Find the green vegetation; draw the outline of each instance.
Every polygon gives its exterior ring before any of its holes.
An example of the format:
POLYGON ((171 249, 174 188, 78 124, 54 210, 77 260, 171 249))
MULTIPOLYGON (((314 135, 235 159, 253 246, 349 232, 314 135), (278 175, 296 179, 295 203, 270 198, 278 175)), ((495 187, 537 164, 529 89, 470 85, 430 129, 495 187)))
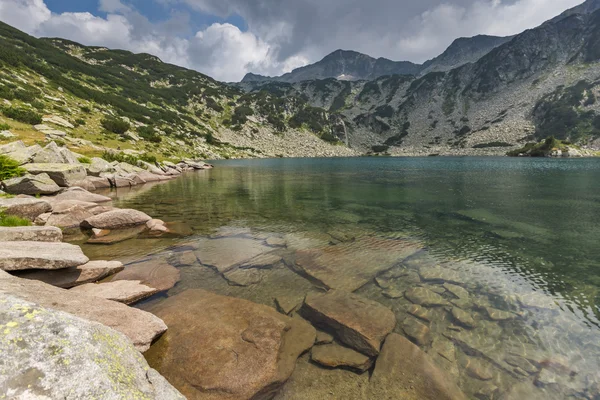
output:
POLYGON ((139 156, 136 156, 123 153, 115 152, 104 152, 101 157, 105 160, 109 162, 117 161, 118 162, 124 162, 136 166, 138 161, 142 161, 147 162, 152 164, 157 162, 156 156, 151 154, 146 153, 139 156))
POLYGON ((246 105, 243 105, 236 108, 233 115, 231 119, 231 123, 234 125, 243 125, 247 122, 248 116, 254 115, 254 112, 251 107, 250 107, 246 105))
POLYGON ((144 126, 138 128, 137 131, 140 136, 141 137, 145 140, 154 143, 160 143, 162 140, 161 136, 156 132, 153 126, 144 126))
POLYGON ((11 227, 28 226, 32 225, 30 221, 16 216, 8 215, 5 214, 4 210, 0 209, 0 226, 3 227, 11 227))
POLYGON ((110 132, 112 132, 121 135, 128 131, 130 128, 130 123, 119 118, 110 117, 106 117, 101 120, 101 124, 103 128, 110 132))
POLYGON ((0 155, 0 181, 24 175, 26 171, 20 167, 18 162, 4 155, 0 155))
POLYGON ((83 164, 91 164, 92 162, 93 161, 89 158, 84 156, 78 158, 78 161, 83 164))
POLYGON ((23 123, 34 125, 41 124, 42 122, 42 117, 34 111, 24 108, 6 107, 2 107, 2 113, 7 117, 23 123))
POLYGON ((507 155, 513 157, 524 155, 532 157, 546 157, 550 155, 553 150, 560 150, 562 151, 567 149, 570 142, 564 142, 560 140, 553 137, 549 137, 543 141, 539 143, 528 143, 522 148, 508 152, 507 155))
POLYGON ((289 121, 289 126, 293 128, 299 128, 305 126, 310 130, 315 133, 320 133, 324 130, 324 126, 328 124, 327 117, 325 111, 319 108, 308 106, 306 106, 296 113, 289 121))
POLYGON ((12 127, 8 124, 4 123, 0 123, 0 131, 8 130, 12 127))
POLYGON ((372 151, 375 153, 381 153, 386 152, 389 150, 389 146, 385 145, 374 145, 376 146, 372 146, 372 151))

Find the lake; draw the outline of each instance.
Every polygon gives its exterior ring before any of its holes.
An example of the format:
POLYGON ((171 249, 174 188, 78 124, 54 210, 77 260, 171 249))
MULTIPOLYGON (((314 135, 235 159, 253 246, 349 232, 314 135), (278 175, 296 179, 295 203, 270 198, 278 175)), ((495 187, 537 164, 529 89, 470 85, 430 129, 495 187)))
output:
MULTIPOLYGON (((180 237, 135 239, 108 247, 85 245, 83 250, 92 258, 113 258, 132 263, 152 257, 173 257, 178 248, 206 246, 207 259, 215 259, 236 249, 212 244, 227 237, 262 242, 270 240, 284 262, 253 277, 229 278, 202 263, 181 267, 181 282, 167 293, 168 297, 190 288, 201 288, 274 306, 274 300, 293 302, 320 286, 353 291, 393 309, 399 321, 395 331, 412 339, 473 398, 591 398, 600 392, 600 162, 595 159, 566 160, 497 158, 352 158, 344 159, 294 159, 218 161, 214 170, 188 174, 172 182, 113 193, 117 207, 134 208, 173 224, 180 237), (419 286, 444 299, 446 306, 425 308, 428 314, 425 319, 412 316, 413 302, 402 294, 419 286), (328 258, 326 269, 315 258, 299 264, 297 256, 313 248, 342 255, 328 258), (449 311, 455 306, 468 311, 477 324, 467 330, 449 311), (398 240, 415 249, 408 259, 394 257, 398 240), (439 346, 454 345, 451 357, 440 357, 439 346), (425 338, 413 333, 421 323, 429 328, 425 338), (473 368, 472 359, 484 373, 473 368)), ((360 387, 367 384, 368 373, 323 369, 302 357, 293 375, 276 399, 333 398, 360 398, 360 387)), ((138 306, 149 310, 164 299, 161 295, 138 306)))

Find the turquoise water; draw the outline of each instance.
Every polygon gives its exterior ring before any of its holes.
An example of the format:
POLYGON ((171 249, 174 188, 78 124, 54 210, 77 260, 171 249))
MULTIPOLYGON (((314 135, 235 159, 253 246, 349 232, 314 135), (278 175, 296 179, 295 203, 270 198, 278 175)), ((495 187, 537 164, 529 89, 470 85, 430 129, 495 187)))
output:
MULTIPOLYGON (((356 158, 348 159, 294 159, 219 161, 214 170, 190 174, 165 184, 116 193, 117 206, 135 208, 171 223, 183 234, 179 238, 137 239, 109 247, 111 257, 129 261, 193 242, 231 235, 261 240, 271 235, 286 239, 291 264, 297 251, 312 246, 347 245, 350 251, 361 252, 361 238, 410 239, 423 250, 401 266, 423 276, 425 268, 439 266, 452 275, 421 281, 393 280, 397 292, 419 285, 451 297, 440 284, 452 282, 469 290, 472 304, 466 305, 482 323, 478 328, 452 335, 445 309, 432 310, 439 320, 430 322, 430 341, 421 348, 431 353, 433 340, 449 340, 457 346, 457 365, 444 365, 470 397, 480 397, 494 385, 494 397, 519 398, 515 386, 530 398, 592 398, 598 394, 600 345, 600 161, 593 159, 569 160, 489 158, 356 158), (469 374, 464 357, 478 357, 495 372, 492 381, 483 382, 469 374), (506 363, 507 356, 516 354, 535 365, 536 371, 524 374, 506 363), (485 313, 486 306, 512 313, 509 321, 496 321, 485 313), (559 382, 548 383, 547 375, 539 376, 542 367, 561 365, 551 371, 559 382), (514 351, 515 342, 540 355, 532 358, 514 351), (560 358, 560 362, 548 361, 552 357, 560 358)), ((196 286, 272 305, 271 284, 284 291, 287 284, 298 287, 299 276, 292 272, 250 287, 230 286, 220 275, 210 269, 200 268, 182 274, 182 280, 168 295, 196 286)), ((356 292, 392 307, 401 321, 411 303, 406 298, 393 298, 372 280, 356 292)), ((293 378, 280 398, 299 398, 317 393, 303 393, 293 378)), ((86 253, 106 258, 107 249, 87 245, 86 253)), ((297 369, 305 374, 316 373, 319 367, 309 364, 297 369)), ((328 385, 348 385, 347 380, 332 378, 328 385)), ((405 332, 399 323, 398 333, 405 332)))

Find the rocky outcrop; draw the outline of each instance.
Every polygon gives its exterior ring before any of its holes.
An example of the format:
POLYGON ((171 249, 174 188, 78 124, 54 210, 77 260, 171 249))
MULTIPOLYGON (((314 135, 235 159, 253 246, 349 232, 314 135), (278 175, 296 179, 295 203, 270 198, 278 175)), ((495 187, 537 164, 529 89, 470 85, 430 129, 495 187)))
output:
POLYGON ((79 266, 85 264, 90 260, 83 253, 80 247, 65 243, 47 242, 22 242, 0 242, 0 269, 7 271, 14 271, 36 269, 52 270, 79 266))
POLYGON ((53 163, 49 163, 45 164, 27 164, 23 166, 29 173, 34 175, 47 174, 59 187, 70 187, 76 182, 85 179, 87 175, 84 167, 80 165, 53 163))
POLYGON ((51 211, 52 207, 49 202, 40 199, 28 198, 12 198, 4 199, 0 198, 0 208, 8 215, 12 215, 33 221, 40 215, 51 211))
POLYGON ((85 202, 101 204, 106 205, 113 200, 109 197, 93 193, 78 187, 73 187, 68 189, 67 189, 53 198, 51 202, 59 202, 67 200, 73 200, 85 202))
POLYGON ((331 291, 325 294, 309 294, 306 298, 301 310, 301 314, 315 325, 335 334, 338 340, 350 347, 368 356, 376 356, 379 352, 382 343, 385 338, 394 328, 396 324, 396 317, 392 311, 379 303, 364 298, 357 295, 336 291, 331 291))
POLYGON ((97 284, 93 283, 84 284, 71 289, 71 292, 79 294, 84 294, 95 297, 99 297, 104 299, 111 300, 126 304, 132 304, 149 297, 159 292, 158 290, 142 284, 138 281, 124 280, 110 282, 97 284))
POLYGON ((107 230, 128 228, 146 224, 152 218, 144 213, 133 209, 117 209, 94 216, 83 221, 82 224, 83 228, 109 229, 107 230))
POLYGON ((24 227, 12 227, 8 228, 4 227, 0 227, 0 242, 10 242, 14 241, 21 242, 25 241, 48 242, 61 242, 63 237, 62 231, 55 227, 31 227, 28 226, 24 227))
POLYGON ((148 368, 148 364, 125 336, 96 322, 90 322, 67 313, 48 308, 5 293, 0 290, 0 325, 3 331, 3 338, 0 342, 0 351, 3 355, 0 367, 0 392, 8 399, 56 399, 60 398, 85 399, 97 398, 114 399, 127 399, 184 400, 183 396, 155 371, 148 368))
POLYGON ((25 175, 25 176, 8 179, 2 182, 3 189, 8 193, 13 194, 36 195, 50 195, 58 192, 62 189, 52 180, 48 174, 43 173, 36 175, 25 175))
POLYGON ((199 398, 215 400, 254 399, 268 399, 291 376, 298 356, 313 346, 316 334, 314 328, 304 321, 283 316, 271 308, 244 300, 217 295, 203 290, 189 290, 164 301, 152 310, 169 325, 169 332, 158 341, 146 355, 150 365, 156 368, 189 399, 199 398))
POLYGON ((50 285, 67 289, 88 283, 96 282, 122 271, 124 268, 122 263, 117 261, 91 261, 86 264, 80 266, 57 270, 37 270, 25 271, 17 273, 20 278, 44 282, 50 285))

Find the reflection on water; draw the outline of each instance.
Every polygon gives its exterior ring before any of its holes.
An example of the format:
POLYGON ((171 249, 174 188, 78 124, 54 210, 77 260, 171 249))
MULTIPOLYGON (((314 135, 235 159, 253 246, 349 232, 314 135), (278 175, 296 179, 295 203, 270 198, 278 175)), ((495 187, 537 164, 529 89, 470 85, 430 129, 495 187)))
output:
MULTIPOLYGON (((410 338, 428 352, 440 367, 447 371, 471 398, 593 398, 599 394, 600 327, 600 246, 600 163, 595 160, 558 160, 438 158, 430 159, 253 160, 220 162, 214 170, 191 174, 165 184, 117 193, 117 206, 135 208, 171 223, 185 238, 136 239, 108 247, 84 246, 89 256, 133 261, 153 253, 181 267, 182 281, 167 294, 173 295, 189 288, 202 288, 274 306, 290 311, 316 286, 343 284, 342 288, 358 288, 357 293, 391 307, 399 320, 396 331, 410 338), (275 251, 280 262, 259 272, 222 274, 228 261, 218 255, 231 252, 225 241, 234 237, 253 251, 275 251), (336 256, 305 258, 315 249, 326 255, 344 249, 345 265, 335 265, 336 256), (373 242, 389 257, 367 257, 364 243, 373 242), (181 262, 191 250, 193 262, 181 262), (400 240, 403 244, 401 253, 395 254, 400 240), (406 246, 416 249, 404 254, 406 246)), ((292 378, 280 394, 280 398, 345 398, 342 392, 360 398, 355 389, 358 376, 352 372, 323 370, 303 358, 292 378), (319 373, 321 386, 303 384, 319 373)), ((160 296, 141 306, 148 307, 161 300, 160 296)))

